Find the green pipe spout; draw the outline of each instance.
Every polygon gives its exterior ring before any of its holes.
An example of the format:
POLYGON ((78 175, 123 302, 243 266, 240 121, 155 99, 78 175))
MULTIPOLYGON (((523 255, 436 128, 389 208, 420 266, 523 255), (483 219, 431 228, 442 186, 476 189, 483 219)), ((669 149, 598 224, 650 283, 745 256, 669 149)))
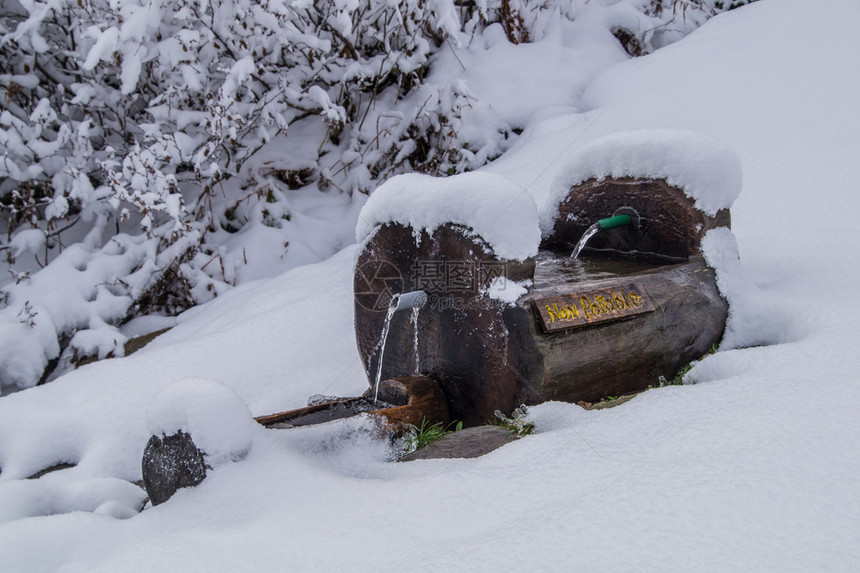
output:
POLYGON ((601 230, 606 230, 629 225, 632 221, 631 215, 622 214, 602 219, 597 222, 601 230))

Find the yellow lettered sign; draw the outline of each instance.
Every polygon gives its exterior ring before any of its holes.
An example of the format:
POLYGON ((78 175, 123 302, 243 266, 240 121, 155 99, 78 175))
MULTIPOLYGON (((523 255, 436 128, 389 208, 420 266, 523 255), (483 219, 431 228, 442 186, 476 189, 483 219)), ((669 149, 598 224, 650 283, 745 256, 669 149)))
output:
POLYGON ((572 293, 533 301, 545 332, 551 332, 619 319, 653 311, 654 307, 646 292, 635 282, 603 289, 572 293))

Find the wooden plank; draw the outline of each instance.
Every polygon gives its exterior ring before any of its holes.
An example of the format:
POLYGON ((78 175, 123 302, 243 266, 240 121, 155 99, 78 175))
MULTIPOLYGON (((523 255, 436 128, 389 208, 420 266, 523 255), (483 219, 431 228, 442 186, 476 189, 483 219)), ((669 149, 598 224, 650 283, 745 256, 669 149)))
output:
POLYGON ((540 318, 543 330, 547 333, 611 321, 654 311, 655 307, 645 291, 638 283, 625 283, 609 286, 596 290, 576 291, 563 295, 533 300, 533 304, 540 318))

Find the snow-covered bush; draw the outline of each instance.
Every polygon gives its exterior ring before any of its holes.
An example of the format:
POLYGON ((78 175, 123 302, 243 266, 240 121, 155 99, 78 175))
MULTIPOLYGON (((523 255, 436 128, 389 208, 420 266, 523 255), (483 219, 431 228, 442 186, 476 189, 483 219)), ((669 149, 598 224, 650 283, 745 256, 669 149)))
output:
MULTIPOLYGON (((648 51, 660 45, 659 30, 681 36, 716 11, 714 7, 692 0, 679 18, 676 1, 484 0, 472 3, 449 0, 223 0, 0 0, 0 209, 2 273, 0 296, 0 387, 35 385, 60 357, 61 366, 85 355, 122 355, 124 339, 116 326, 133 315, 152 312, 173 313, 208 300, 236 282, 252 235, 276 243, 283 256, 289 249, 295 213, 292 194, 299 190, 343 194, 368 193, 393 174, 411 171, 442 175, 472 171, 503 153, 515 140, 519 125, 479 126, 481 103, 463 80, 433 71, 440 52, 480 48, 483 31, 501 26, 508 42, 538 42, 558 18, 574 19, 591 12, 622 41, 622 29, 648 51)), ((337 240, 319 252, 335 252, 337 240)))

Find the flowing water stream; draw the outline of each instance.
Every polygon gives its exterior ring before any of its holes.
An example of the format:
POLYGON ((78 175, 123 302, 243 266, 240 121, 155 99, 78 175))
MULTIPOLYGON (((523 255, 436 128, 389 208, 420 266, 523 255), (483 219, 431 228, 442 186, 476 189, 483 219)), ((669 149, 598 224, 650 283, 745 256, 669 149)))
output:
POLYGON ((405 293, 397 293, 392 298, 383 325, 379 350, 379 356, 374 386, 374 404, 378 397, 379 385, 381 381, 385 350, 391 322, 396 313, 407 308, 412 308, 410 322, 413 328, 413 352, 415 359, 415 373, 419 373, 420 365, 420 360, 418 348, 419 343, 418 320, 419 312, 428 303, 428 295, 423 291, 418 290, 405 293))
POLYGON ((571 255, 570 259, 576 259, 582 250, 585 246, 589 239, 599 232, 601 228, 600 222, 595 222, 586 230, 575 247, 571 255))
POLYGON ((414 374, 420 374, 419 338, 418 319, 421 307, 413 305, 412 311, 411 322, 413 329, 414 336, 413 343, 413 353, 415 360, 415 365, 414 374))
POLYGON ((400 301, 400 293, 393 296, 390 302, 386 317, 383 325, 377 370, 375 380, 374 403, 376 403, 378 398, 379 385, 383 368, 385 348, 391 320, 398 308, 400 301))

